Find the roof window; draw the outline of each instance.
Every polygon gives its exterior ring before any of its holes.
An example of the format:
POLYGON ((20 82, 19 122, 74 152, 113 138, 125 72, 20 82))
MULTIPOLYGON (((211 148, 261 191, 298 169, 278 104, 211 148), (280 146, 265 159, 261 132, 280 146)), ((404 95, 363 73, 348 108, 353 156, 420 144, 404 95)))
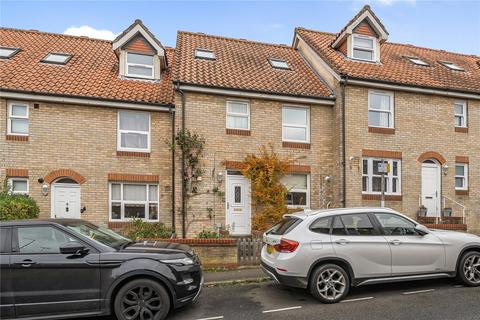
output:
POLYGON ((201 49, 195 49, 195 58, 205 59, 214 60, 216 59, 214 52, 209 50, 201 49))
POLYGON ((273 68, 284 69, 290 69, 287 62, 283 60, 277 59, 269 59, 269 61, 271 65, 273 68))
POLYGON ((20 50, 19 48, 1 47, 0 48, 0 58, 4 59, 8 59, 14 56, 20 50))
POLYGON ((429 66, 429 64, 423 60, 419 58, 413 57, 406 57, 410 62, 416 65, 425 66, 429 66))
POLYGON ((461 67, 451 62, 439 61, 439 63, 452 70, 459 71, 463 71, 465 70, 461 67))
POLYGON ((50 53, 40 62, 55 64, 60 64, 64 65, 65 64, 70 60, 71 56, 70 54, 58 53, 50 53))

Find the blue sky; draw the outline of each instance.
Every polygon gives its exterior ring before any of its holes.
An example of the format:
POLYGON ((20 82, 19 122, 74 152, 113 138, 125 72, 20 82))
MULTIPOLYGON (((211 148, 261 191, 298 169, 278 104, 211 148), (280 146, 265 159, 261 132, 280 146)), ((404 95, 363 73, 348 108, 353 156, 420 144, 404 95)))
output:
POLYGON ((123 30, 139 17, 164 45, 175 46, 176 30, 193 31, 274 43, 291 44, 293 31, 296 26, 331 32, 338 32, 364 4, 368 3, 383 22, 390 34, 389 41, 459 52, 480 55, 480 0, 464 1, 381 0, 347 1, 338 0, 326 1, 157 1, 11 1, 0 0, 0 26, 63 33, 84 34, 110 38, 123 30))

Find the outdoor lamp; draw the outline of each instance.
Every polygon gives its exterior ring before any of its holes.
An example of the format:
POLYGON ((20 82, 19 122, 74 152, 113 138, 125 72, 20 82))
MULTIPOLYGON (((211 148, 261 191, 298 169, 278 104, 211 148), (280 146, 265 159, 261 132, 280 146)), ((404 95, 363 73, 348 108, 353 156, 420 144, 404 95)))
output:
POLYGON ((447 175, 448 174, 449 166, 448 165, 444 165, 443 167, 443 171, 444 175, 447 175))
POLYGON ((48 194, 48 189, 49 191, 48 184, 44 183, 41 187, 41 191, 44 196, 47 196, 48 194))
POLYGON ((217 174, 217 180, 218 182, 222 182, 224 179, 224 175, 222 171, 219 171, 217 174))

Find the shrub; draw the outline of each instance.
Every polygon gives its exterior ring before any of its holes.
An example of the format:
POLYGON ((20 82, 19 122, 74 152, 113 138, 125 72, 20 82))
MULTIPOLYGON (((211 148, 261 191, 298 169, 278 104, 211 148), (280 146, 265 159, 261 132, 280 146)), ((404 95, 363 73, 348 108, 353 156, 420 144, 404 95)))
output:
POLYGON ((217 233, 213 231, 207 231, 203 230, 197 235, 199 239, 200 238, 205 239, 219 238, 219 234, 218 236, 217 233))
POLYGON ((124 228, 121 233, 127 237, 134 240, 138 239, 153 238, 160 238, 164 239, 171 238, 175 231, 171 228, 167 227, 162 223, 158 223, 146 222, 140 219, 134 219, 131 224, 124 228))
POLYGON ((7 192, 0 192, 0 220, 4 221, 5 220, 33 219, 38 218, 39 213, 39 209, 34 199, 33 199, 26 195, 18 195, 10 194, 7 192))

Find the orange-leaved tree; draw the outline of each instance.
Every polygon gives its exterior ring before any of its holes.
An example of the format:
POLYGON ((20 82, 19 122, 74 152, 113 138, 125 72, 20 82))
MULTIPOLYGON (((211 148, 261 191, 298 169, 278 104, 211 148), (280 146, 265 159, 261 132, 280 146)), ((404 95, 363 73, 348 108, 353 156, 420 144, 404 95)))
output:
POLYGON ((265 230, 274 223, 279 221, 288 210, 285 201, 287 190, 280 180, 287 172, 291 161, 287 159, 282 159, 274 150, 272 146, 268 147, 262 146, 258 155, 252 154, 248 154, 244 160, 244 168, 242 172, 244 176, 250 179, 251 183, 251 196, 253 204, 253 211, 252 226, 253 230, 260 231, 265 230))

